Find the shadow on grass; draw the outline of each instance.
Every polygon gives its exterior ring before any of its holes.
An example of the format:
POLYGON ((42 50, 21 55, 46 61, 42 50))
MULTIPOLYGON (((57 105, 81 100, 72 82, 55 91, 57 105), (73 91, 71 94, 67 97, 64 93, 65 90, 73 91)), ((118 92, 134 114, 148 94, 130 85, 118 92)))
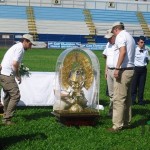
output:
MULTIPOLYGON (((132 124, 133 128, 140 126, 146 125, 148 123, 146 122, 150 120, 150 108, 149 110, 150 106, 147 105, 150 103, 146 103, 146 105, 142 106, 138 105, 133 107, 132 109, 132 113, 133 117, 136 117, 138 115, 139 117, 139 114, 142 118, 138 120, 133 123, 132 124)), ((149 102, 148 100, 147 102, 149 102)))
POLYGON ((138 119, 140 120, 133 122, 135 123, 132 123, 131 127, 134 128, 141 126, 144 126, 148 123, 146 122, 150 120, 147 118, 141 118, 143 119, 138 119))
POLYGON ((12 136, 8 137, 0 138, 0 146, 1 150, 4 150, 12 145, 15 145, 13 144, 23 141, 31 140, 29 141, 34 140, 43 140, 47 139, 47 136, 45 134, 41 133, 36 133, 38 134, 32 134, 24 135, 12 136))
MULTIPOLYGON (((21 114, 21 117, 25 118, 27 121, 38 120, 41 118, 52 117, 56 117, 51 113, 53 108, 52 106, 24 106, 26 107, 22 106, 18 106, 17 110, 27 110, 27 112, 28 112, 28 109, 30 113, 26 113, 21 114)), ((106 115, 105 113, 107 112, 102 112, 105 110, 101 110, 100 115, 100 117, 97 122, 95 126, 92 127, 98 127, 105 124, 105 123, 109 121, 110 123, 111 118, 107 116, 106 115)), ((109 101, 107 100, 100 100, 100 105, 103 105, 104 107, 109 105, 109 101)))
POLYGON ((145 100, 145 104, 148 105, 150 104, 150 100, 145 100))
POLYGON ((26 109, 30 110, 28 109, 35 109, 35 111, 33 113, 29 114, 24 114, 20 116, 24 117, 26 120, 30 121, 28 120, 37 120, 41 118, 48 117, 52 116, 51 111, 52 113, 52 107, 46 106, 48 107, 44 106, 45 107, 41 106, 35 106, 37 107, 33 106, 35 107, 31 106, 30 107, 28 106, 26 107, 19 107, 18 110, 22 110, 26 109), (45 111, 40 111, 43 109, 45 111))
POLYGON ((17 109, 20 110, 33 109, 46 109, 50 110, 54 108, 51 106, 17 106, 17 109))
POLYGON ((102 100, 101 98, 99 101, 100 105, 107 106, 109 106, 109 101, 105 99, 102 100))

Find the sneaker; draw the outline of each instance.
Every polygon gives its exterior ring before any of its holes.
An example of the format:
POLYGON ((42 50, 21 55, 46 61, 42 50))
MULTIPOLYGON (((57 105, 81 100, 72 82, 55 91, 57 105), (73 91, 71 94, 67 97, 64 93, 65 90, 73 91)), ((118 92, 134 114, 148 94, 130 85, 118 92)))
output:
POLYGON ((15 125, 15 123, 11 121, 7 121, 6 120, 5 125, 15 125))
POLYGON ((121 131, 123 129, 116 128, 118 129, 111 128, 109 128, 106 130, 113 133, 121 131))
POLYGON ((2 121, 3 125, 4 124, 6 123, 6 119, 3 118, 2 121))
POLYGON ((2 124, 5 125, 14 125, 15 123, 9 120, 3 119, 2 120, 2 124))

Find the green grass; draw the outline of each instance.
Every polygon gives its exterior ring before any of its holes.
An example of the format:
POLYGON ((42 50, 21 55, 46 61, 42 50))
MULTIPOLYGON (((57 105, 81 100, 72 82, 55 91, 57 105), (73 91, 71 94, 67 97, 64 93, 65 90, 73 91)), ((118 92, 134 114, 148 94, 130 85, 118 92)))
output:
MULTIPOLYGON (((100 104, 104 104, 105 110, 100 112, 100 119, 95 127, 88 127, 82 126, 78 128, 76 127, 69 127, 62 125, 56 121, 55 116, 51 115, 52 107, 18 107, 13 120, 17 124, 13 126, 4 126, 0 125, 0 149, 3 150, 61 150, 142 150, 149 150, 150 130, 150 125, 147 125, 147 121, 150 120, 150 89, 149 85, 150 81, 150 68, 148 65, 148 73, 146 85, 145 90, 145 99, 147 100, 147 104, 144 106, 132 106, 133 114, 132 123, 133 129, 124 130, 118 133, 109 133, 106 129, 112 126, 112 122, 110 118, 107 117, 107 114, 109 102, 109 98, 105 96, 106 82, 104 78, 104 70, 105 62, 102 56, 102 51, 93 51, 98 56, 100 63, 101 71, 100 82, 100 104)), ((43 50, 35 49, 27 52, 26 51, 23 63, 30 68, 31 71, 55 71, 55 66, 57 58, 62 51, 63 50, 43 50)), ((0 61, 5 51, 5 50, 0 49, 0 61)))

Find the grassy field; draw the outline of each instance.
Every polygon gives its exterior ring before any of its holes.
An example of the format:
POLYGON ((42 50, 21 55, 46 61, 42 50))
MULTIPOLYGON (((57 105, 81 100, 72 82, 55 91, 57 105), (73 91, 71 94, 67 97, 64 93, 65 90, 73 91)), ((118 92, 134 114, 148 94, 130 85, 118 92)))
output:
MULTIPOLYGON (((13 126, 4 126, 0 125, 0 149, 3 150, 61 150, 142 150, 149 150, 150 148, 149 139, 150 141, 150 127, 147 123, 150 119, 150 85, 149 87, 150 79, 150 68, 148 65, 148 73, 145 91, 146 106, 140 106, 136 105, 132 107, 133 116, 131 124, 133 128, 116 133, 109 133, 106 129, 112 126, 112 122, 110 118, 107 117, 107 114, 109 102, 109 98, 105 96, 106 85, 106 81, 104 78, 104 66, 105 62, 102 56, 102 51, 93 51, 99 59, 100 63, 100 74, 101 72, 100 81, 100 104, 104 105, 105 109, 106 110, 100 111, 100 119, 98 123, 95 127, 86 126, 76 127, 69 127, 62 125, 56 121, 55 116, 51 115, 52 107, 18 107, 13 120, 17 124, 13 126)), ((62 51, 63 50, 53 50, 35 49, 27 52, 26 51, 23 63, 30 68, 30 71, 55 71, 55 66, 57 58, 62 51)), ((0 61, 5 51, 5 50, 0 49, 0 61)))

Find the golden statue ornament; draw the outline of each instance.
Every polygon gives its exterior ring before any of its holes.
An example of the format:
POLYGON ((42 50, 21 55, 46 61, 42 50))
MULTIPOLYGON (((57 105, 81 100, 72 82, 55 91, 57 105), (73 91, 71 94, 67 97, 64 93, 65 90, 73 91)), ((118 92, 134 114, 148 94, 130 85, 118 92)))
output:
POLYGON ((66 50, 62 52, 58 58, 56 65, 56 71, 55 86, 54 90, 56 99, 54 104, 53 107, 53 114, 58 117, 61 121, 68 120, 67 122, 70 120, 77 123, 75 120, 79 120, 80 124, 82 124, 82 119, 89 122, 87 124, 94 123, 94 119, 98 117, 99 116, 99 112, 96 108, 96 107, 99 103, 99 78, 100 74, 99 73, 100 69, 99 66, 99 62, 96 56, 91 50, 80 48, 72 48, 66 50), (76 119, 72 120, 72 116, 74 119, 76 119))
MULTIPOLYGON (((83 89, 84 87, 87 91, 89 89, 93 81, 93 71, 90 59, 86 53, 83 51, 77 50, 69 53, 65 58, 60 73, 61 71, 60 77, 61 85, 66 89, 71 89, 67 96, 68 96, 68 101, 70 101, 70 106, 69 111, 74 112, 79 112, 83 111, 83 108, 87 107, 87 101, 84 94, 83 89)), ((62 99, 64 99, 63 97, 62 99)))
POLYGON ((69 98, 74 100, 74 104, 69 108, 70 111, 75 112, 79 112, 83 111, 83 108, 85 108, 87 103, 87 101, 85 97, 84 93, 82 89, 84 86, 85 81, 85 77, 84 70, 81 68, 76 68, 72 71, 71 72, 69 79, 69 82, 71 89, 72 87, 72 92, 73 93, 69 94, 69 98))
POLYGON ((63 67, 61 69, 61 79, 62 83, 61 83, 64 88, 68 88, 69 87, 69 83, 68 76, 70 73, 70 71, 78 67, 82 67, 84 70, 85 78, 89 80, 86 80, 85 83, 85 88, 88 89, 91 85, 93 81, 93 69, 91 63, 91 61, 89 57, 84 51, 76 50, 77 51, 73 51, 68 54, 64 60, 63 65, 63 67))

